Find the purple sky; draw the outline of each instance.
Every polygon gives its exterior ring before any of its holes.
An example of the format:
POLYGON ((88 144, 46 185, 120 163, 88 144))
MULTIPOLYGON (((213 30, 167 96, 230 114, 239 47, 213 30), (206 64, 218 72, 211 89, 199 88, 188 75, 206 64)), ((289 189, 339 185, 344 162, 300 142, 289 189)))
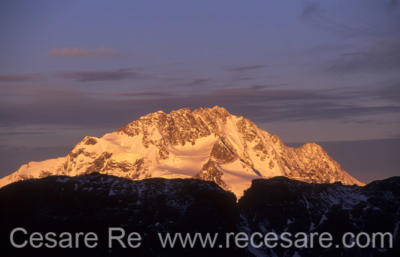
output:
POLYGON ((30 160, 41 160, 64 154, 85 135, 99 136, 143 115, 160 109, 167 111, 178 108, 220 105, 227 108, 232 114, 244 115, 269 132, 278 135, 287 143, 317 141, 353 175, 366 182, 371 180, 400 174, 400 160, 397 156, 400 150, 400 2, 395 0, 279 1, 99 1, 40 1, 0 1, 0 163, 0 176, 10 173, 21 164, 30 160))

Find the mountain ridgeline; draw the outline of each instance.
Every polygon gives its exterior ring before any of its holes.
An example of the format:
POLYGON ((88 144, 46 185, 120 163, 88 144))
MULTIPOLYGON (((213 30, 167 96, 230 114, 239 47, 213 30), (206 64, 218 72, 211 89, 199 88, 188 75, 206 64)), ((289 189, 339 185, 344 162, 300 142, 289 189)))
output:
POLYGON ((280 176, 311 183, 331 183, 340 182, 346 185, 364 185, 349 174, 318 145, 314 143, 308 143, 296 148, 286 146, 276 135, 272 135, 258 127, 248 119, 230 114, 227 110, 221 107, 216 106, 212 108, 201 108, 192 110, 185 108, 167 113, 160 111, 149 114, 127 124, 118 130, 104 135, 100 138, 85 136, 83 140, 73 147, 67 156, 39 162, 30 162, 21 166, 18 170, 0 180, 0 187, 17 181, 54 175, 76 176, 96 172, 135 180, 155 177, 168 178, 194 178, 214 182, 224 189, 231 191, 238 197, 242 196, 244 191, 250 187, 252 180, 260 178, 268 178, 280 176))

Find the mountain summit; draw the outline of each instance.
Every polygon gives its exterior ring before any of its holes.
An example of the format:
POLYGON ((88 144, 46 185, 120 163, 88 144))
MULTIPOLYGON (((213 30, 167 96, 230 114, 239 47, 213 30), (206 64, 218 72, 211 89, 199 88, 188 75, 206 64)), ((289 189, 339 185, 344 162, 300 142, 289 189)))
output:
POLYGON ((137 180, 152 177, 175 178, 196 178, 204 180, 213 181, 226 190, 232 190, 239 198, 250 185, 253 179, 281 176, 312 183, 329 183, 340 182, 347 185, 364 185, 345 171, 318 145, 314 143, 308 143, 296 148, 286 146, 278 137, 258 128, 254 123, 244 117, 232 115, 224 108, 216 106, 212 108, 199 108, 192 111, 187 108, 180 109, 167 114, 162 111, 151 113, 125 125, 119 130, 106 134, 100 138, 85 136, 70 152, 67 156, 38 162, 29 162, 10 175, 0 179, 0 187, 16 181, 34 178, 40 178, 52 175, 61 175, 74 176, 96 172, 137 180))

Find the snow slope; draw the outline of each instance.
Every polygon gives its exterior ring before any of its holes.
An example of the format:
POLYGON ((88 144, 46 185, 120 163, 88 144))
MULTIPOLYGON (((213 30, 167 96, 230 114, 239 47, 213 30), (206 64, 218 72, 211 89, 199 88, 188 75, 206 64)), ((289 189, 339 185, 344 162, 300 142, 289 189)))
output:
POLYGON ((67 156, 40 162, 29 162, 10 175, 0 179, 0 187, 16 181, 53 175, 61 175, 74 176, 96 172, 137 180, 152 177, 175 178, 197 178, 216 182, 220 186, 235 193, 237 197, 241 196, 255 178, 268 178, 278 176, 283 176, 307 182, 318 183, 328 183, 341 182, 348 185, 364 185, 351 176, 318 145, 314 143, 309 143, 297 148, 292 148, 284 145, 278 137, 260 129, 253 123, 246 118, 233 115, 223 108, 216 106, 212 108, 201 108, 191 111, 187 107, 167 114, 161 111, 149 114, 138 119, 113 132, 106 134, 100 138, 92 137, 84 137, 71 151, 67 156))

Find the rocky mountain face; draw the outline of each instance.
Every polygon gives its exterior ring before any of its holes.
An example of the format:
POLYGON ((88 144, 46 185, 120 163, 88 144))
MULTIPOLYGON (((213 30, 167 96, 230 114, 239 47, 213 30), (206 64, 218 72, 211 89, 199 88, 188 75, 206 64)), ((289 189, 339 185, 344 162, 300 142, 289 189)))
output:
MULTIPOLYGON (((241 256, 245 257, 258 256, 342 256, 346 257, 399 256, 400 246, 399 234, 400 216, 400 178, 396 177, 381 181, 373 182, 363 187, 355 186, 345 186, 339 183, 331 184, 310 184, 282 177, 254 180, 251 186, 237 202, 233 194, 220 188, 215 183, 196 179, 173 179, 151 178, 137 181, 96 173, 74 177, 62 176, 50 176, 42 179, 26 180, 10 184, 0 189, 0 240, 2 244, 2 256, 184 256, 241 256), (226 240, 224 236, 227 232, 262 233, 274 232, 280 234, 284 232, 330 232, 339 247, 321 248, 322 247, 283 248, 225 247, 226 240), (29 233, 36 232, 46 233, 50 231, 59 234, 63 232, 95 232, 99 237, 99 245, 95 248, 33 248, 29 246, 22 249, 13 248, 9 240, 10 232, 17 227, 24 227, 29 233), (167 233, 165 232, 220 233, 216 245, 222 244, 224 247, 201 247, 197 244, 193 247, 162 248, 156 233, 167 233), (344 232, 389 232, 393 234, 393 248, 388 247, 344 248, 339 241, 344 232), (107 243, 107 231, 108 227, 122 227, 128 232, 139 232, 142 236, 142 244, 140 248, 124 248, 116 246, 109 250, 107 243)), ((24 240, 23 236, 16 240, 24 240)))
POLYGON ((174 178, 196 178, 209 181, 213 181, 223 188, 231 191, 240 197, 245 189, 249 187, 253 179, 283 176, 302 181, 316 183, 329 183, 340 182, 347 185, 361 185, 363 184, 351 176, 318 145, 314 143, 308 143, 298 148, 286 147, 279 138, 262 130, 246 118, 233 115, 223 108, 216 106, 212 108, 200 108, 192 111, 186 108, 166 113, 160 111, 146 115, 124 126, 119 130, 106 134, 102 138, 86 137, 73 148, 67 156, 40 162, 30 162, 21 166, 17 171, 6 177, 0 179, 0 186, 21 180, 45 177, 49 175, 61 175, 74 176, 96 172, 132 179, 141 179, 153 177, 174 178))
MULTIPOLYGON (((239 216, 234 195, 221 189, 215 183, 193 179, 172 179, 152 178, 138 181, 100 174, 92 174, 73 177, 59 176, 51 176, 41 179, 20 181, 6 186, 0 189, 0 201, 1 207, 0 216, 2 256, 6 257, 17 256, 151 256, 208 256, 213 249, 184 249, 180 246, 176 249, 164 249, 158 240, 157 233, 189 232, 220 233, 235 231, 239 216), (44 234, 51 231, 56 233, 69 232, 73 234, 79 232, 94 232, 98 237, 98 246, 94 248, 86 248, 81 241, 81 247, 64 248, 58 247, 51 249, 44 247, 36 249, 32 247, 17 249, 12 246, 9 239, 11 231, 17 227, 22 227, 31 232, 40 232, 44 234), (118 244, 113 245, 112 249, 108 249, 108 231, 110 227, 122 227, 127 233, 138 232, 142 236, 141 247, 125 249, 118 244)), ((224 252, 233 256, 243 256, 238 249, 225 249, 216 252, 212 256, 222 256, 224 252)))
MULTIPOLYGON (((333 236, 333 247, 328 248, 318 247, 308 247, 300 249, 274 248, 248 249, 256 256, 361 256, 365 257, 386 256, 400 256, 400 177, 395 177, 380 181, 375 181, 363 187, 355 186, 345 186, 339 183, 331 184, 311 184, 292 180, 282 177, 277 177, 269 180, 262 179, 254 180, 251 187, 245 193, 238 203, 242 219, 240 229, 252 232, 257 231, 264 233, 271 231, 280 234, 284 232, 296 233, 300 231, 307 233, 315 232, 319 233, 328 232, 333 236), (360 247, 348 248, 343 246, 342 237, 346 232, 359 233, 366 233, 372 236, 376 232, 390 232, 393 236, 393 244, 391 249, 386 240, 386 247, 374 247, 370 245, 364 248, 360 247)), ((362 245, 367 241, 361 240, 362 245)))

